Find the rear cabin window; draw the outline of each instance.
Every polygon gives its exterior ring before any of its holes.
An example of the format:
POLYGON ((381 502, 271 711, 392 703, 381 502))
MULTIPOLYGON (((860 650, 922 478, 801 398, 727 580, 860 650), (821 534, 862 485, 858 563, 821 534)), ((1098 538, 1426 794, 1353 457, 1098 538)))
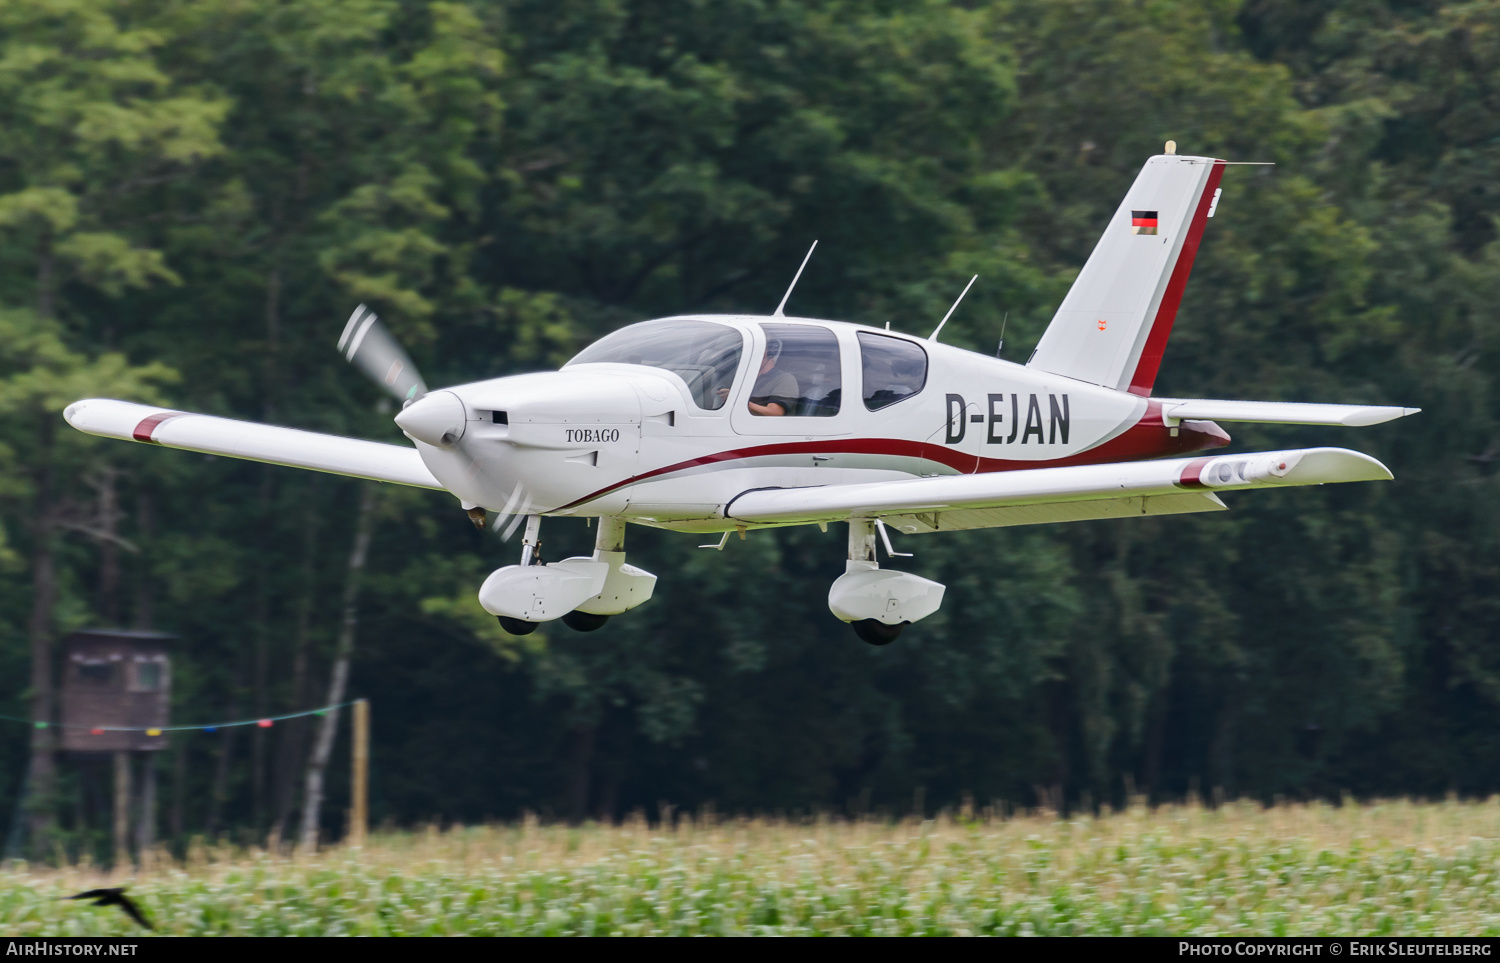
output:
POLYGON ((867 409, 874 411, 895 404, 919 393, 925 385, 928 363, 927 355, 921 347, 907 340, 883 335, 860 332, 858 336, 862 360, 863 399, 867 409))
POLYGON ((736 329, 714 322, 669 320, 648 322, 626 327, 603 338, 573 358, 567 366, 591 363, 621 363, 651 366, 674 373, 686 383, 695 403, 703 409, 718 410, 726 403, 741 356, 744 336, 736 329))
POLYGON ((766 349, 755 372, 755 381, 749 398, 752 413, 765 416, 830 417, 838 414, 841 402, 841 366, 838 340, 831 330, 817 326, 766 323, 761 325, 766 337, 766 349))

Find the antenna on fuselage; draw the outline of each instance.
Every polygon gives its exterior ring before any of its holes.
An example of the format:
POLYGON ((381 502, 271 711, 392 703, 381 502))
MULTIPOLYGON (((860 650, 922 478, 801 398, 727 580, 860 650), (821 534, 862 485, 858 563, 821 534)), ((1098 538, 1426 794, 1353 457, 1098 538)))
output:
POLYGON ((786 292, 781 300, 772 316, 775 317, 784 317, 784 308, 810 258, 819 241, 815 240, 809 250, 786 292))
POLYGON ((1004 339, 1004 334, 1006 329, 1006 325, 1008 321, 1008 311, 1006 311, 1002 321, 1002 331, 1001 331, 996 354, 997 359, 1000 358, 1003 351, 1004 339))
POLYGON ((952 315, 976 280, 979 275, 974 275, 964 289, 957 299, 944 316, 937 327, 929 337, 928 341, 935 342, 943 327, 952 315))

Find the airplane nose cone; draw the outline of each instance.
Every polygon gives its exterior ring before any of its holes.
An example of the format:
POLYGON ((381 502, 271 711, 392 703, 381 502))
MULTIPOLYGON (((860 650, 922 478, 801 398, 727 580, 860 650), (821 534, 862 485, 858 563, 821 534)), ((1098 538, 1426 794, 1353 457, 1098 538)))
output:
POLYGON ((449 448, 462 437, 467 419, 467 408, 456 395, 447 391, 439 391, 430 393, 408 406, 395 416, 395 423, 412 439, 441 448, 449 448))

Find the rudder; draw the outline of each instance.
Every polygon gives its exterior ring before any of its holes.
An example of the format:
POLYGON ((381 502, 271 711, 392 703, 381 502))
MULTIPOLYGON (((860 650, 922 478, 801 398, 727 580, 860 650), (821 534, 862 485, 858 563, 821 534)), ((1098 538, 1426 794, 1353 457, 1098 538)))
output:
POLYGON ((1148 159, 1042 337, 1028 366, 1084 381, 1149 397, 1221 178, 1224 162, 1213 158, 1164 154, 1148 159))

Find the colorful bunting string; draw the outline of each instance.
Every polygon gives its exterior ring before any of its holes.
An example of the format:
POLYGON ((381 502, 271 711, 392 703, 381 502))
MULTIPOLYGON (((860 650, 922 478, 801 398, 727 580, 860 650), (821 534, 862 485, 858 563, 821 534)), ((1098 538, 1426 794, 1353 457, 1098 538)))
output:
POLYGON ((262 728, 271 728, 276 722, 309 716, 322 716, 328 711, 353 705, 356 699, 319 708, 273 716, 209 724, 150 727, 70 725, 44 722, 34 722, 29 719, 0 714, 0 721, 29 723, 38 729, 87 729, 92 735, 101 735, 107 732, 132 731, 143 731, 149 736, 157 736, 169 731, 201 731, 213 733, 220 729, 252 725, 262 728))

